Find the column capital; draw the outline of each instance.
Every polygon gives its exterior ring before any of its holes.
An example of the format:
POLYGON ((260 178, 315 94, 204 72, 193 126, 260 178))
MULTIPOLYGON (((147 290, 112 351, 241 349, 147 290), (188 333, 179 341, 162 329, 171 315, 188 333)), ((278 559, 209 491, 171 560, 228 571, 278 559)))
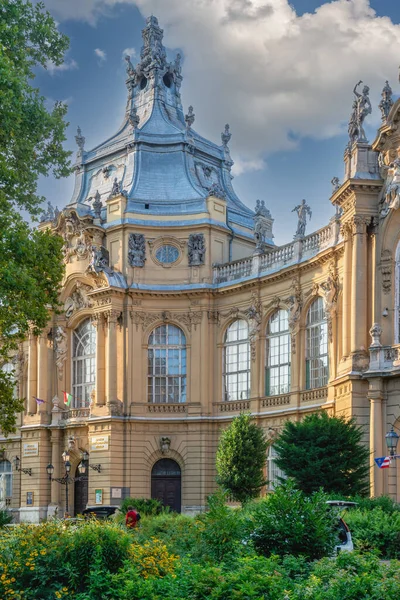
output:
POLYGON ((367 227, 371 221, 371 217, 366 215, 355 215, 353 218, 353 235, 360 234, 365 234, 367 230, 367 227))
POLYGON ((349 220, 340 224, 340 233, 346 242, 350 240, 352 235, 352 224, 349 220))

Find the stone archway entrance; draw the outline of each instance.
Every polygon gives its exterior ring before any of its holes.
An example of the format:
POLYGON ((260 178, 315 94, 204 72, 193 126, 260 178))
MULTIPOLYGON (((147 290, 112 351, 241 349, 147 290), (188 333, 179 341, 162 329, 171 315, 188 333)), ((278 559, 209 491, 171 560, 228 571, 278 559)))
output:
POLYGON ((157 461, 153 467, 151 475, 151 497, 160 501, 166 506, 170 506, 171 509, 179 513, 181 512, 181 470, 177 462, 171 459, 162 459, 157 461))

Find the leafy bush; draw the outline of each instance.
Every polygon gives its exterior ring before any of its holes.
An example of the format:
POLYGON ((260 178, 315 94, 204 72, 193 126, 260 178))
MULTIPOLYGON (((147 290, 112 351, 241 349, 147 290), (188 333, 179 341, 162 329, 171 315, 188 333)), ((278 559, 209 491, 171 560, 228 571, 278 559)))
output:
POLYGON ((384 559, 400 558, 400 511, 386 512, 380 507, 369 510, 352 509, 346 513, 345 519, 350 529, 356 548, 363 552, 367 552, 376 551, 384 559))
POLYGON ((163 512, 168 512, 170 507, 165 507, 160 501, 156 499, 138 498, 125 498, 121 504, 120 509, 123 514, 126 514, 129 506, 134 506, 141 516, 146 515, 157 515, 163 512))
POLYGON ((388 496, 384 496, 369 498, 359 496, 355 496, 350 499, 357 503, 357 508, 363 510, 373 510, 376 508, 380 508, 385 512, 391 514, 396 511, 400 511, 400 505, 388 496))
POLYGON ((143 517, 140 522, 141 526, 134 531, 136 541, 141 544, 145 543, 147 539, 157 538, 167 545, 168 549, 174 554, 183 555, 190 555, 195 552, 199 542, 197 525, 195 519, 189 516, 173 513, 161 514, 154 517, 143 517))
POLYGON ((320 491, 308 496, 294 487, 293 481, 289 480, 286 483, 276 488, 275 493, 268 496, 256 504, 248 524, 248 529, 251 540, 257 553, 267 556, 274 554, 282 555, 291 554, 295 556, 302 555, 312 560, 331 555, 337 539, 337 512, 326 505, 326 495, 320 491))
POLYGON ((9 524, 11 523, 13 519, 12 515, 8 510, 4 509, 5 510, 0 510, 0 528, 6 526, 4 525, 9 524))

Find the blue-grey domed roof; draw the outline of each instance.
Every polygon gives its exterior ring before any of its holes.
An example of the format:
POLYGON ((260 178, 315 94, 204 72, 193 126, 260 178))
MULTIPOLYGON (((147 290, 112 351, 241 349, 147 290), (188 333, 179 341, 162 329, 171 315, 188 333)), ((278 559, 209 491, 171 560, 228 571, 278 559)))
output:
POLYGON ((227 199, 228 221, 249 230, 253 229, 253 212, 242 203, 236 195, 232 186, 231 168, 233 164, 228 146, 231 135, 227 125, 221 136, 222 144, 218 145, 203 138, 193 129, 194 115, 192 106, 184 117, 180 94, 182 80, 180 55, 172 62, 167 62, 166 52, 162 43, 163 32, 154 16, 148 18, 143 33, 143 44, 140 61, 135 68, 126 56, 128 99, 122 126, 115 135, 90 151, 84 152, 84 139, 79 132, 77 139, 78 146, 76 184, 71 204, 87 205, 97 192, 105 199, 109 196, 115 177, 128 197, 126 213, 140 218, 140 213, 159 215, 164 214, 180 215, 206 212, 206 199, 211 193, 227 199))

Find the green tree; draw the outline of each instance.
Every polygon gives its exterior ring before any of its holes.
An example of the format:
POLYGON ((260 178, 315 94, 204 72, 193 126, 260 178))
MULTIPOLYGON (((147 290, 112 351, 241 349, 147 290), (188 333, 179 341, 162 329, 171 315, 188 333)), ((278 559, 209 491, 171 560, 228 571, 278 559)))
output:
POLYGON ((266 460, 266 452, 268 445, 263 430, 257 425, 251 422, 251 415, 243 413, 235 418, 227 429, 222 432, 218 447, 216 459, 217 483, 228 492, 232 499, 243 503, 258 496, 259 492, 266 482, 263 471, 266 460))
POLYGON ((277 453, 276 464, 287 476, 293 478, 298 488, 307 494, 311 493, 323 488, 325 492, 340 494, 346 496, 357 495, 367 495, 369 487, 368 483, 369 469, 369 450, 362 442, 364 431, 353 419, 347 420, 343 417, 331 417, 325 412, 308 415, 300 422, 287 421, 281 434, 274 443, 274 447, 277 453))
MULTIPOLYGON (((0 7, 0 260, 0 365, 10 362, 20 343, 26 336, 30 327, 36 335, 47 323, 50 311, 57 307, 59 286, 63 276, 62 257, 62 241, 48 232, 33 231, 21 214, 34 218, 40 214, 40 206, 44 199, 37 194, 37 181, 39 176, 51 173, 57 178, 70 174, 69 153, 63 149, 67 124, 64 120, 67 107, 58 101, 50 111, 46 106, 45 99, 33 85, 35 69, 53 64, 61 65, 69 42, 58 30, 55 22, 42 3, 34 4, 25 0, 1 0, 0 7)), ((12 375, 0 369, 0 427, 6 435, 14 430, 16 413, 22 409, 22 399, 14 399, 14 383, 12 375)))

